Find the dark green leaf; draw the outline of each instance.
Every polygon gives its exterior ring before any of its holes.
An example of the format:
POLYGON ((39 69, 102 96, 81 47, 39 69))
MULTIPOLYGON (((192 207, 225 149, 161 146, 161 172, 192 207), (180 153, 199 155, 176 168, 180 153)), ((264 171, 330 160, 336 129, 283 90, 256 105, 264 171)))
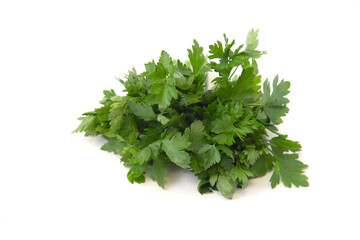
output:
POLYGON ((192 144, 189 141, 189 132, 187 129, 182 136, 180 132, 174 134, 169 140, 167 139, 162 140, 162 144, 161 146, 164 151, 171 161, 177 165, 183 168, 189 168, 190 161, 190 157, 188 153, 184 150, 187 148, 192 144))
POLYGON ((301 186, 305 187, 309 186, 308 179, 303 173, 308 166, 304 164, 298 160, 298 154, 283 154, 280 149, 273 149, 274 151, 276 164, 275 162, 275 170, 271 182, 272 188, 279 183, 279 175, 281 180, 285 186, 290 188, 293 185, 297 187, 301 186), (276 170, 278 166, 278 172, 276 170))
POLYGON ((163 188, 165 187, 164 184, 164 180, 167 175, 167 173, 164 168, 167 164, 167 162, 165 158, 161 156, 162 157, 158 157, 153 160, 153 164, 151 169, 150 176, 153 179, 151 180, 157 181, 158 185, 163 188))
POLYGON ((204 156, 205 160, 204 167, 205 170, 209 168, 215 164, 220 162, 221 160, 221 156, 219 151, 216 147, 215 145, 211 145, 211 146, 207 152, 206 152, 204 156))
POLYGON ((106 143, 100 148, 103 150, 108 152, 112 152, 120 155, 123 148, 127 146, 127 143, 116 138, 109 138, 108 140, 107 138, 107 143, 106 143))
POLYGON ((301 151, 301 144, 300 146, 299 142, 295 142, 287 139, 287 135, 280 135, 277 137, 275 137, 270 140, 271 145, 279 148, 286 152, 289 151, 295 152, 300 151, 301 151))
POLYGON ((273 124, 279 124, 284 121, 280 118, 287 114, 289 110, 286 105, 290 101, 285 97, 289 92, 290 82, 282 80, 278 85, 278 76, 276 76, 273 82, 273 90, 270 95, 270 85, 268 80, 265 81, 263 85, 263 92, 262 101, 264 106, 264 110, 266 114, 270 119, 273 124))
POLYGON ((201 180, 198 186, 198 190, 200 194, 203 194, 207 193, 212 192, 212 188, 211 190, 209 181, 202 179, 204 180, 201 180))
POLYGON ((202 122, 203 121, 197 120, 190 125, 189 140, 191 143, 191 144, 188 149, 193 152, 198 152, 202 145, 202 141, 205 128, 205 127, 202 122))

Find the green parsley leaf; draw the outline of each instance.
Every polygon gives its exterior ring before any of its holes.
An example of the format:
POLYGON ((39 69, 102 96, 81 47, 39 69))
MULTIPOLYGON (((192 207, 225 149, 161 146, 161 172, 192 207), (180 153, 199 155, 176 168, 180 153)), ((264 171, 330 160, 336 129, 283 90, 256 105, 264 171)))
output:
POLYGON ((203 179, 199 182, 198 189, 199 193, 202 194, 212 192, 212 189, 210 188, 210 184, 208 180, 203 179))
POLYGON ((255 76, 255 73, 254 68, 250 67, 243 70, 240 76, 235 83, 234 87, 233 87, 229 97, 235 100, 246 100, 248 99, 256 92, 253 86, 253 80, 255 76))
POLYGON ((286 105, 289 101, 285 96, 289 93, 290 83, 290 82, 282 80, 278 85, 278 76, 276 76, 273 82, 273 90, 271 94, 270 93, 270 85, 268 80, 265 81, 263 85, 263 98, 264 110, 266 114, 270 119, 272 123, 276 124, 280 124, 284 121, 280 118, 286 115, 287 114, 289 110, 286 105))
POLYGON ((259 156, 259 157, 251 167, 250 169, 251 171, 256 173, 254 175, 258 177, 263 176, 269 171, 273 169, 274 168, 274 164, 272 163, 276 160, 274 160, 272 155, 267 154, 263 154, 259 156))
POLYGON ((182 136, 180 132, 175 133, 169 140, 167 139, 162 140, 161 148, 164 151, 171 161, 180 167, 185 169, 189 168, 190 160, 190 155, 184 150, 187 148, 192 144, 189 141, 189 132, 187 129, 182 136))
POLYGON ((141 150, 132 157, 132 158, 127 162, 133 164, 137 164, 142 165, 150 159, 151 155, 151 149, 148 147, 145 148, 141 150))
POLYGON ((114 133, 119 130, 120 130, 123 120, 124 110, 125 104, 126 102, 124 97, 119 96, 115 96, 111 98, 112 102, 113 102, 111 106, 109 118, 110 122, 110 133, 114 133))
POLYGON ((216 183, 219 175, 217 174, 219 173, 214 173, 210 175, 209 182, 211 186, 215 186, 216 183))
POLYGON ((122 151, 127 145, 127 143, 118 139, 119 138, 108 138, 106 143, 101 147, 101 151, 102 150, 115 153, 120 155, 122 151))
POLYGON ((161 53, 161 55, 159 61, 160 66, 161 66, 165 69, 167 73, 171 73, 173 71, 174 67, 174 66, 173 62, 171 58, 167 52, 163 50, 161 53))
POLYGON ((145 103, 136 103, 130 100, 126 100, 126 102, 132 112, 137 116, 146 121, 150 121, 155 119, 156 117, 156 115, 153 110, 151 106, 150 106, 145 103))
POLYGON ((232 180, 229 176, 219 175, 218 178, 216 185, 217 189, 221 192, 223 196, 229 199, 231 199, 235 191, 236 187, 236 182, 232 180))
POLYGON ((250 148, 251 149, 248 149, 244 151, 247 156, 247 159, 252 166, 256 161, 259 156, 259 152, 254 149, 250 148))
POLYGON ((191 144, 188 149, 193 152, 198 152, 202 145, 203 134, 205 129, 205 127, 202 122, 203 121, 197 120, 190 125, 189 138, 189 140, 191 144))
POLYGON ((81 121, 82 121, 78 127, 73 131, 73 133, 82 132, 86 132, 86 136, 90 136, 97 135, 97 133, 98 132, 94 131, 97 125, 97 120, 96 116, 87 116, 85 117, 81 117, 77 119, 81 121))
POLYGON ((221 156, 219 151, 216 147, 215 145, 211 145, 204 155, 205 162, 204 164, 204 168, 205 170, 209 168, 215 164, 220 162, 221 160, 221 156))
POLYGON ((174 81, 173 79, 168 79, 165 83, 165 85, 161 84, 153 85, 151 89, 152 94, 156 96, 155 100, 155 104, 159 104, 159 110, 163 112, 170 104, 172 99, 177 99, 178 96, 174 81))
POLYGON ((206 62, 206 58, 204 54, 203 53, 203 48, 199 46, 198 42, 195 40, 194 39, 194 44, 192 47, 192 52, 189 48, 188 51, 188 55, 192 68, 193 72, 195 75, 205 73, 209 71, 211 69, 207 66, 206 62))
POLYGON ((233 144, 235 142, 234 137, 234 133, 221 133, 221 134, 214 136, 213 140, 214 139, 218 144, 224 144, 229 146, 233 144))
POLYGON ((230 174, 230 175, 233 180, 234 181, 238 180, 242 185, 244 187, 246 187, 248 185, 249 177, 253 177, 253 173, 251 171, 241 168, 239 165, 231 169, 230 174))
POLYGON ((246 50, 255 50, 257 48, 258 44, 258 34, 259 30, 256 30, 256 32, 253 28, 251 31, 249 31, 246 41, 246 50))
POLYGON ((275 137, 270 140, 271 145, 274 147, 278 147, 284 151, 285 152, 289 151, 294 152, 302 151, 301 150, 301 146, 299 143, 299 142, 292 141, 287 139, 287 135, 280 135, 277 137, 275 137))
POLYGON ((297 187, 301 186, 305 187, 309 186, 308 179, 304 174, 304 169, 309 167, 298 160, 298 154, 283 154, 281 150, 276 148, 273 150, 275 157, 275 170, 271 179, 271 186, 274 188, 281 180, 285 186, 290 188, 293 185, 297 187))
POLYGON ((157 116, 157 120, 163 125, 166 125, 169 121, 169 119, 164 116, 165 115, 160 114, 157 116))
POLYGON ((165 185, 165 181, 164 180, 167 175, 167 173, 164 168, 164 167, 168 165, 168 163, 165 158, 166 157, 159 156, 153 160, 153 164, 151 169, 150 176, 152 180, 157 181, 158 185, 163 188, 165 188, 164 183, 165 185))
POLYGON ((131 167, 127 175, 128 180, 132 183, 137 182, 137 183, 141 183, 145 182, 145 177, 143 175, 145 171, 147 165, 135 165, 131 167))

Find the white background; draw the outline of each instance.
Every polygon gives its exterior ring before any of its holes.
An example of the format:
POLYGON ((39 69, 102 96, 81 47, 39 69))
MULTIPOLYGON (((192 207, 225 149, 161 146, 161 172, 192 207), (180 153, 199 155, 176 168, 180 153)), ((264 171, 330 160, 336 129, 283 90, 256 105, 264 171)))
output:
POLYGON ((0 239, 221 239, 359 239, 360 210, 359 205, 360 140, 359 135, 360 1, 349 1, 154 1, 60 1, 0 1, 0 239), (310 166, 306 172, 310 182, 310 188, 286 188, 281 185, 272 190, 269 183, 270 175, 251 181, 245 190, 237 190, 232 200, 226 200, 218 192, 201 196, 197 191, 198 180, 191 173, 170 169, 165 191, 147 177, 145 185, 130 184, 126 178, 127 170, 120 162, 118 156, 99 150, 104 141, 101 137, 85 137, 81 134, 70 134, 78 125, 77 117, 99 105, 103 90, 114 88, 119 94, 123 88, 114 77, 122 77, 133 65, 142 72, 144 63, 158 57, 163 48, 175 58, 185 60, 194 37, 207 51, 209 44, 221 39, 223 33, 243 44, 250 28, 259 28, 260 49, 268 52, 258 63, 263 78, 272 78, 277 74, 291 82, 290 112, 280 130, 292 139, 300 141, 303 147, 300 159, 310 166))

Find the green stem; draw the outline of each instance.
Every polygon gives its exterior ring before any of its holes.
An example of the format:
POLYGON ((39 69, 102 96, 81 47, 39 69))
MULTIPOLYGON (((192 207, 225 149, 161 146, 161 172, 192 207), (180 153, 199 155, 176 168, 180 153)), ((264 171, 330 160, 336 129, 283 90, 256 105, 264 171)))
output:
POLYGON ((263 104, 261 103, 248 103, 250 104, 246 104, 246 106, 263 106, 263 104))
POLYGON ((239 66, 236 67, 236 68, 230 76, 229 79, 230 81, 232 77, 237 70, 239 66))

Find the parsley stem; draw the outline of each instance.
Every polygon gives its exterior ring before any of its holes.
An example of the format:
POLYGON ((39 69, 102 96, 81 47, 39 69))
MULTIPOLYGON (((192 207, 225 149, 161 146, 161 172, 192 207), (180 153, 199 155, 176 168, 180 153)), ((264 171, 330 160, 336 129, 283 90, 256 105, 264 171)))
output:
POLYGON ((236 67, 236 68, 232 73, 229 78, 230 81, 232 77, 237 70, 239 66, 236 67))
POLYGON ((264 104, 260 103, 248 103, 250 104, 246 104, 246 106, 261 106, 264 104))

